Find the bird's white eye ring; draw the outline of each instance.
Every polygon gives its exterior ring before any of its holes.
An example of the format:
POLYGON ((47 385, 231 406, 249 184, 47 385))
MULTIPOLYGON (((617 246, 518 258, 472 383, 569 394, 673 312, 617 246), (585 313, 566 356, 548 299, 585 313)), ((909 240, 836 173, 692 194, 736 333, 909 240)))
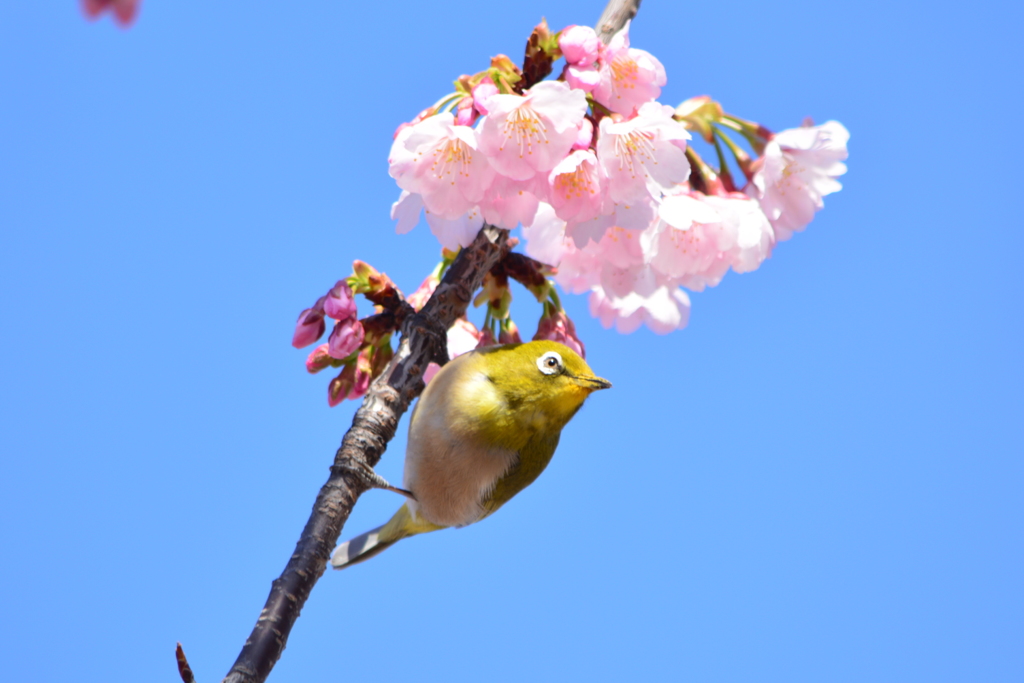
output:
POLYGON ((540 371, 546 375, 553 375, 561 372, 564 366, 562 358, 556 351, 549 351, 540 356, 537 360, 537 365, 540 371))

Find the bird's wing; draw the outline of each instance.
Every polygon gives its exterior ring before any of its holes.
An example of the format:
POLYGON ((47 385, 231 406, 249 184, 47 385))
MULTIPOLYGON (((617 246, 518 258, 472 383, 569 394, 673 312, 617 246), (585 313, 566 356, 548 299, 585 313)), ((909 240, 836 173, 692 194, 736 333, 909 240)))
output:
POLYGON ((534 435, 519 452, 517 460, 496 482, 489 496, 486 497, 482 504, 486 512, 485 516, 493 513, 536 479, 548 465, 558 444, 560 434, 557 432, 549 436, 534 435))

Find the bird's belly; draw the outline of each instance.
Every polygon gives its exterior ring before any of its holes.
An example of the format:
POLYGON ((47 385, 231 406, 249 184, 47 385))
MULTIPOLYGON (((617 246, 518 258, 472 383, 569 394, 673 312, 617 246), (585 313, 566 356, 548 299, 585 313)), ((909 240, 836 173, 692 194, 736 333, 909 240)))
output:
POLYGON ((506 449, 481 446, 466 440, 433 439, 411 433, 406 455, 404 484, 416 497, 409 509, 428 521, 441 526, 464 526, 480 520, 485 514, 483 503, 489 496, 496 482, 516 462, 517 453, 506 449))

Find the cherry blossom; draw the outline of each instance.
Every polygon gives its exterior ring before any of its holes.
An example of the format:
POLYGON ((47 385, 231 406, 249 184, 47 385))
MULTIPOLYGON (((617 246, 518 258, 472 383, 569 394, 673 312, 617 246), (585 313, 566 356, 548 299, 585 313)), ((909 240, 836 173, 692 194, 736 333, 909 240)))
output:
POLYGON ((635 118, 615 122, 612 117, 605 117, 600 121, 597 154, 602 168, 608 179, 608 195, 613 201, 628 203, 649 194, 655 200, 689 178, 690 167, 685 155, 686 141, 691 137, 683 126, 672 118, 674 110, 670 107, 650 102, 641 106, 635 118))
POLYGON ((389 159, 389 172, 403 190, 421 195, 426 210, 445 220, 457 219, 480 202, 494 178, 494 171, 477 150, 476 133, 471 127, 456 124, 452 114, 445 112, 427 118, 399 132, 392 147, 389 159))
POLYGON ((526 180, 539 173, 546 173, 555 167, 570 150, 576 139, 579 128, 587 109, 586 95, 582 92, 558 81, 543 81, 530 88, 523 96, 501 94, 492 96, 487 103, 490 113, 482 119, 479 130, 479 149, 498 173, 516 180, 526 180))
POLYGON ((114 16, 117 23, 123 27, 129 26, 134 20, 137 14, 140 0, 82 0, 83 13, 90 19, 98 18, 105 11, 110 10, 114 16))
POLYGON ((788 240, 794 232, 802 231, 813 218, 815 212, 823 207, 823 196, 840 190, 842 186, 835 178, 846 172, 846 166, 842 162, 847 156, 848 130, 835 120, 821 125, 785 130, 775 135, 766 146, 761 166, 748 188, 748 192, 759 200, 775 231, 776 238, 780 241, 788 240))
POLYGON ((575 150, 552 169, 549 176, 550 188, 550 202, 559 218, 565 221, 582 222, 594 219, 601 215, 604 203, 601 174, 596 155, 588 150, 575 150))
POLYGON ((512 229, 521 223, 528 224, 533 223, 540 201, 547 199, 549 190, 545 177, 537 176, 527 180, 515 180, 498 174, 479 208, 485 221, 498 227, 512 229))
POLYGON ((594 99, 609 110, 627 116, 643 104, 657 99, 667 79, 664 67, 654 56, 645 51, 629 47, 628 24, 614 36, 602 52, 600 63, 599 82, 592 92, 594 99))
POLYGON ((589 302, 591 314, 599 319, 606 329, 614 325, 620 333, 631 333, 644 324, 655 333, 663 335, 686 326, 689 318, 690 302, 688 295, 681 289, 665 286, 659 286, 647 297, 633 292, 624 297, 611 296, 600 287, 595 287, 591 293, 589 302))
POLYGON ((307 371, 311 374, 315 374, 329 366, 333 360, 328 351, 329 345, 325 343, 314 349, 308 356, 305 364, 307 371))

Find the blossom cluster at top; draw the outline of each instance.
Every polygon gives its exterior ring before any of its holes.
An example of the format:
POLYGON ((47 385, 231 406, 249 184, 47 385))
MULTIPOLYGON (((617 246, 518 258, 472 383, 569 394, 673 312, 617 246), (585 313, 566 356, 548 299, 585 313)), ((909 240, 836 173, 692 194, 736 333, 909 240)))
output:
POLYGON ((835 178, 845 172, 847 130, 835 121, 773 134, 759 125, 729 115, 707 97, 694 98, 673 109, 656 101, 667 81, 664 66, 650 53, 629 46, 628 25, 604 46, 592 29, 573 25, 554 35, 542 24, 531 39, 541 60, 566 59, 559 79, 529 83, 530 63, 521 71, 505 57, 495 57, 489 70, 458 79, 455 92, 398 129, 389 157, 389 172, 403 192, 391 210, 401 233, 414 228, 423 212, 433 233, 447 250, 469 245, 485 222, 510 230, 522 224, 528 255, 557 269, 556 281, 569 292, 590 292, 591 312, 605 324, 629 333, 643 323, 660 334, 686 325, 690 300, 680 286, 695 291, 717 284, 730 268, 738 273, 754 270, 769 256, 776 243, 803 229, 822 206, 822 197, 841 188, 835 178), (720 165, 716 171, 687 146, 693 130, 716 149, 720 165), (732 179, 723 147, 746 177, 742 186, 732 179), (757 154, 752 159, 727 133, 740 134, 757 154))

